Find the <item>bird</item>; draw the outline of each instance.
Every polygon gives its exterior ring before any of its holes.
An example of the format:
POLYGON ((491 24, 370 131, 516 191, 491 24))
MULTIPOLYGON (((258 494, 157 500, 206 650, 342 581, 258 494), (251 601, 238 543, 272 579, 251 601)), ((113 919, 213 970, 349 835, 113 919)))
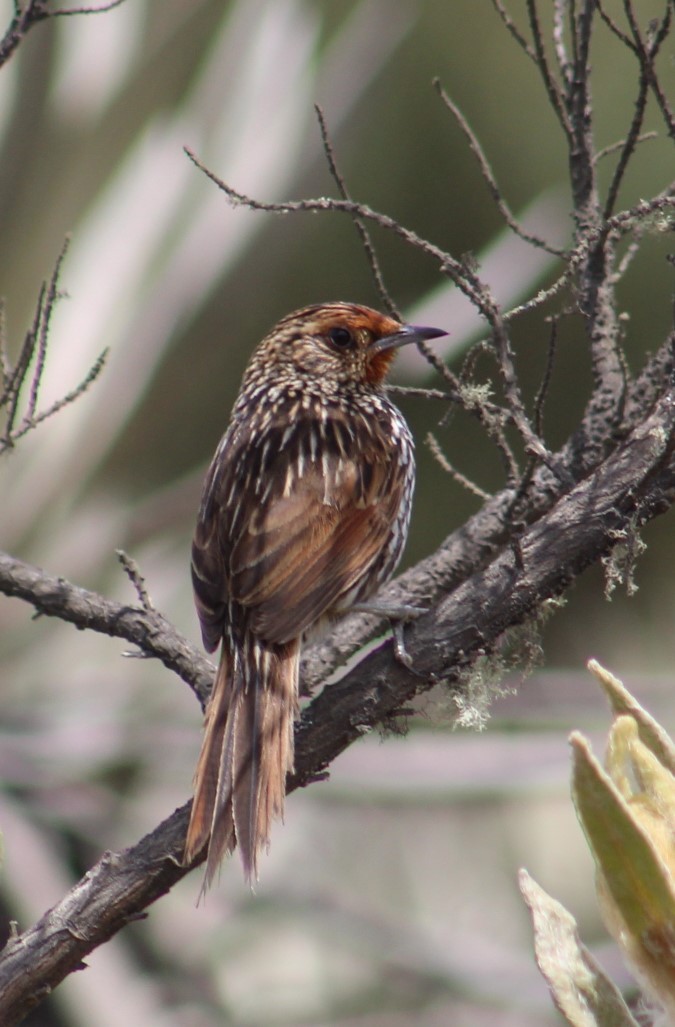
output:
POLYGON ((239 847, 245 878, 252 886, 258 879, 259 854, 269 847, 272 822, 283 817, 286 775, 293 770, 293 729, 298 707, 299 663, 303 641, 370 597, 392 577, 407 539, 415 477, 414 444, 408 425, 385 391, 385 379, 397 348, 448 334, 443 330, 407 324, 368 307, 348 302, 330 302, 305 307, 282 318, 258 345, 248 363, 229 423, 206 474, 192 547, 191 570, 195 604, 206 651, 220 650, 220 659, 205 716, 203 740, 194 778, 194 794, 183 859, 188 866, 207 849, 203 891, 210 886, 224 856, 239 847))

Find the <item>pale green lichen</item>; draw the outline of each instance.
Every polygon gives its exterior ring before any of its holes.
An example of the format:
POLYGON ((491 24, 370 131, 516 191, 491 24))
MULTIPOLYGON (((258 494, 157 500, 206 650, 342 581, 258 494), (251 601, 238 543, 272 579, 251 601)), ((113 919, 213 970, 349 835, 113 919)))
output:
POLYGON ((542 663, 543 655, 541 632, 543 625, 553 613, 566 604, 563 597, 553 597, 542 601, 535 614, 521 624, 506 631, 493 651, 479 655, 470 666, 460 674, 458 681, 454 684, 451 698, 454 709, 453 726, 483 731, 489 718, 489 708, 494 699, 515 692, 515 685, 505 685, 504 681, 511 675, 517 674, 520 685, 542 663))
POLYGON ((609 536, 615 543, 609 553, 602 558, 602 564, 605 576, 605 598, 610 601, 616 587, 624 587, 626 594, 630 597, 636 593, 639 587, 635 580, 635 569, 638 558, 643 554, 647 547, 639 535, 637 523, 633 519, 625 529, 614 529, 609 532, 609 536))

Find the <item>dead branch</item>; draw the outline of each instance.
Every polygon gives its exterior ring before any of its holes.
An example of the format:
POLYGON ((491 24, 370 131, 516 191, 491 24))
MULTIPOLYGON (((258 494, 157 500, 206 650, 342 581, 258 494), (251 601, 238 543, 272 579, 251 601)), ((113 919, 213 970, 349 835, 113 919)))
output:
POLYGON ((41 284, 32 324, 25 337, 13 367, 8 352, 4 319, 0 319, 0 414, 4 409, 5 424, 0 436, 0 454, 14 447, 18 440, 39 425, 82 396, 98 378, 105 365, 108 351, 103 351, 81 381, 74 388, 41 411, 37 411, 38 400, 46 363, 51 322, 56 304, 61 295, 58 286, 63 263, 70 241, 66 237, 49 280, 41 284), (28 392, 24 411, 17 424, 23 397, 28 392))
POLYGON ((106 13, 123 4, 127 0, 113 0, 98 7, 86 7, 67 9, 50 9, 50 0, 29 0, 22 6, 20 2, 16 0, 14 14, 4 35, 0 42, 0 67, 9 60, 28 33, 34 26, 46 20, 57 17, 106 13))
POLYGON ((516 234, 525 241, 556 256, 563 256, 563 251, 552 246, 543 239, 526 231, 514 216, 504 197, 481 145, 465 116, 443 88, 439 79, 435 78, 433 84, 443 103, 455 119, 479 165, 482 176, 495 203, 504 221, 512 230, 516 234))
POLYGON ((212 684, 214 668, 204 655, 179 634, 158 612, 131 605, 119 604, 96 593, 71 584, 61 577, 50 576, 39 568, 32 566, 5 553, 0 552, 0 593, 23 600, 33 606, 38 614, 57 618, 73 625, 82 630, 90 630, 126 641, 137 647, 144 655, 156 658, 188 684, 204 704, 212 684))

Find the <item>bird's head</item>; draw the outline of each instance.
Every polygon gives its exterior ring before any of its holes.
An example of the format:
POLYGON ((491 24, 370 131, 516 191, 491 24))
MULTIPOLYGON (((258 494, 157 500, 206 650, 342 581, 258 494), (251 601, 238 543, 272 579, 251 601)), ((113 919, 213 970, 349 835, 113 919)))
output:
POLYGON ((306 307, 283 318, 262 342, 256 355, 257 360, 274 361, 277 367, 296 372, 304 379, 315 377, 340 383, 357 382, 377 387, 384 381, 397 349, 403 345, 446 335, 444 330, 401 323, 368 307, 342 301, 306 307))

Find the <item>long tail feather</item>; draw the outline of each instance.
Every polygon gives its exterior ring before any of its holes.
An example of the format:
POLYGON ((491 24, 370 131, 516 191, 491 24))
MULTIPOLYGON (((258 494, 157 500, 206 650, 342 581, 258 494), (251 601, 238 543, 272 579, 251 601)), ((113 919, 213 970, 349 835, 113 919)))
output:
POLYGON ((248 881, 256 879, 259 852, 269 845, 272 820, 283 815, 286 774, 293 769, 293 723, 296 711, 300 641, 269 647, 247 633, 241 647, 230 656, 223 651, 206 719, 204 739, 195 777, 195 794, 185 850, 186 863, 193 858, 209 843, 204 888, 209 886, 223 857, 239 845, 245 876, 248 881))
POLYGON ((229 661, 223 649, 205 719, 203 740, 194 778, 194 795, 184 854, 184 863, 190 863, 208 843, 211 835, 214 805, 222 759, 223 748, 228 718, 228 710, 231 704, 231 682, 229 661))

